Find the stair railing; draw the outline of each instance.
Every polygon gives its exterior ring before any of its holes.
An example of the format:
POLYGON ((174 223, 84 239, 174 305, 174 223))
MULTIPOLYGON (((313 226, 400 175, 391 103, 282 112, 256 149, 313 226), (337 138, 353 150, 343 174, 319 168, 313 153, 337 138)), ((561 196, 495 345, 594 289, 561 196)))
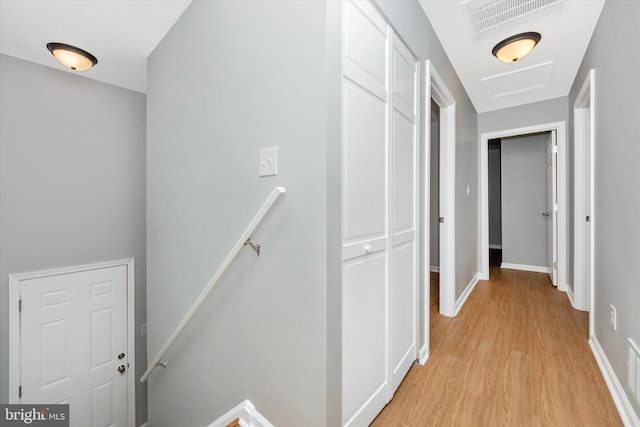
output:
POLYGON ((282 187, 275 187, 250 223, 240 237, 220 266, 176 328, 150 364, 140 379, 141 382, 145 382, 153 370, 158 366, 167 367, 167 363, 161 361, 178 336, 185 327, 201 305, 243 247, 249 245, 256 251, 259 257, 260 250, 260 246, 251 241, 251 235, 260 223, 273 204, 281 194, 285 193, 286 189, 282 187))

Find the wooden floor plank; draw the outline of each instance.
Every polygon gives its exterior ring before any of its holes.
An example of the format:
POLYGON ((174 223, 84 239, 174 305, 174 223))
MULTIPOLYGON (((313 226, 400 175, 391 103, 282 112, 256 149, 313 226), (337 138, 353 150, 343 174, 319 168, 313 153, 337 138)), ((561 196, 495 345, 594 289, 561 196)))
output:
POLYGON ((410 370, 393 399, 371 424, 375 427, 400 426, 412 427, 423 426, 550 426, 611 427, 623 425, 588 344, 588 314, 572 309, 565 294, 552 286, 546 274, 507 270, 491 267, 490 281, 479 281, 457 318, 447 318, 438 313, 438 274, 431 273, 431 353, 426 366, 417 365, 410 370))

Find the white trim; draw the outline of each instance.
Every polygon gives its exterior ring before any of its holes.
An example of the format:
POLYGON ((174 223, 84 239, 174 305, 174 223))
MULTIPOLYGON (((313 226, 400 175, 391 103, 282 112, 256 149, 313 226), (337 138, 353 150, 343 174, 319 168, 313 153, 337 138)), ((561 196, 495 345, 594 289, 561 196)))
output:
POLYGON ((420 348, 419 353, 419 359, 418 361, 420 365, 425 365, 429 357, 429 354, 427 345, 425 344, 420 348))
POLYGON ((460 297, 456 302, 455 307, 455 314, 457 315, 466 301, 469 296, 477 284, 479 280, 479 275, 480 274, 476 273, 468 284, 464 291, 462 293, 460 297))
POLYGON ((251 401, 245 400, 207 426, 210 427, 225 427, 237 418, 239 418, 240 427, 274 427, 271 423, 257 411, 251 401))
POLYGON ((434 265, 430 266, 430 270, 429 270, 430 272, 439 273, 440 269, 439 266, 432 266, 434 265))
POLYGON ((140 427, 149 427, 149 426, 148 422, 145 422, 145 423, 139 426, 140 427))
MULTIPOLYGON (((588 311, 593 307, 594 247, 594 175, 595 125, 595 70, 591 69, 584 82, 573 106, 574 120, 574 225, 574 280, 575 302, 574 308, 581 310, 588 311), (579 248, 585 248, 585 215, 590 215, 591 236, 590 241, 590 279, 585 272, 585 252, 579 248), (589 150, 590 176, 589 189, 585 178, 585 149, 588 145, 589 150), (588 210, 585 205, 585 193, 590 190, 590 205, 588 210), (588 111, 589 134, 585 136, 586 115, 588 111)), ((592 317, 590 313, 590 333, 594 334, 594 327, 592 317)))
POLYGON ((502 245, 500 244, 489 244, 489 249, 497 249, 501 250, 502 249, 502 245))
POLYGON ((500 266, 501 269, 507 269, 527 271, 534 272, 545 273, 550 274, 549 267, 545 266, 538 266, 518 264, 511 263, 507 263, 503 262, 500 266))
POLYGON ((566 292, 567 288, 567 231, 568 227, 567 218, 567 171, 568 167, 566 146, 567 140, 565 121, 560 121, 518 128, 482 133, 480 137, 479 167, 480 195, 479 203, 480 207, 479 223, 480 231, 479 247, 480 259, 480 280, 489 280, 489 243, 488 210, 488 139, 499 138, 555 130, 557 134, 558 156, 557 168, 558 204, 558 278, 557 289, 566 292))
POLYGON ((574 298, 574 293, 572 288, 570 287, 572 286, 567 286, 567 290, 566 293, 570 303, 573 308, 577 308, 575 307, 574 298))
POLYGON ((613 400, 624 425, 628 427, 640 426, 640 418, 633 408, 632 404, 627 395, 623 387, 615 373, 603 349, 594 334, 590 335, 589 343, 597 363, 601 371, 613 400))
POLYGON ((26 280, 100 269, 122 266, 127 267, 127 352, 132 372, 127 376, 128 412, 128 426, 135 426, 135 382, 136 375, 135 368, 135 263, 133 258, 75 266, 44 270, 33 272, 9 275, 9 305, 16 309, 9 309, 9 403, 20 403, 17 393, 18 387, 21 383, 20 374, 21 369, 20 346, 20 317, 18 309, 18 302, 20 298, 20 283, 26 280))
MULTIPOLYGON (((450 317, 455 317, 455 225, 456 221, 455 206, 455 163, 456 141, 455 131, 456 109, 455 99, 438 73, 431 62, 426 60, 426 93, 425 102, 429 102, 432 98, 440 108, 440 142, 439 146, 440 160, 440 212, 445 219, 440 228, 440 298, 439 305, 441 314, 450 317)), ((429 156, 426 156, 425 173, 426 192, 429 197, 429 156)), ((429 242, 429 231, 426 224, 430 224, 429 217, 430 211, 424 208, 426 241, 429 242)), ((430 140, 430 132, 424 132, 426 140, 425 151, 429 154, 430 140)), ((425 123, 431 122, 426 114, 430 113, 430 109, 425 108, 424 117, 425 123)), ((429 251, 425 249, 425 256, 429 256, 429 251)), ((425 293, 428 299, 429 293, 428 287, 425 293)), ((426 258, 426 263, 431 258, 426 258)))

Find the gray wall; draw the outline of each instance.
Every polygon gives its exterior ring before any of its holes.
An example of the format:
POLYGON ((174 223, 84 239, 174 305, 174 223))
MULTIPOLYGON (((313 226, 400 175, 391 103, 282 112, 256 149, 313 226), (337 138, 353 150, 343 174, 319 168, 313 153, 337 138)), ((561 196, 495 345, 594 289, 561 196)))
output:
POLYGON ((496 131, 524 127, 546 123, 561 121, 568 121, 569 117, 569 106, 567 96, 554 99, 498 110, 482 113, 478 115, 478 130, 479 134, 496 131))
POLYGON ((149 355, 152 359, 198 295, 274 186, 286 186, 287 192, 253 235, 263 248, 259 258, 251 249, 243 250, 167 355, 169 369, 157 369, 149 379, 149 419, 152 426, 205 425, 247 398, 275 425, 327 426, 327 380, 339 384, 339 373, 328 373, 327 316, 327 250, 328 234, 327 203, 328 102, 325 9, 324 2, 193 1, 148 60, 148 197, 147 212, 149 355), (279 176, 258 178, 258 149, 279 146, 279 176))
POLYGON ((502 245, 502 236, 501 179, 501 152, 500 145, 488 149, 488 193, 489 223, 489 245, 499 247, 502 245))
MULTIPOLYGON (((133 257, 136 263, 136 332, 145 318, 145 95, 3 55, 0 59, 0 359, 0 402, 8 402, 8 275, 12 274, 133 257)), ((139 375, 146 365, 146 337, 136 336, 136 370, 139 375)), ((137 418, 140 424, 146 420, 146 387, 137 381, 137 418)))
POLYGON ((431 118, 430 129, 431 135, 430 158, 430 267, 439 268, 440 263, 439 256, 439 223, 439 152, 439 122, 440 118, 439 113, 439 109, 436 103, 431 101, 431 118))
POLYGON ((547 218, 541 214, 546 210, 547 198, 547 134, 541 134, 511 138, 503 138, 501 145, 501 168, 502 184, 501 188, 502 234, 502 262, 507 263, 541 267, 546 267, 548 263, 548 253, 547 218))
MULTIPOLYGON (((477 183, 478 169, 478 115, 421 7, 417 1, 375 0, 376 3, 399 35, 421 61, 430 60, 456 100, 456 174, 455 178, 456 228, 456 298, 461 294, 478 271, 478 187, 477 183), (471 194, 467 196, 466 185, 470 186, 471 194)), ((425 68, 421 68, 421 90, 425 91, 425 68)), ((430 125, 421 123, 422 132, 428 131, 430 125)), ((430 106, 422 104, 421 112, 430 106)))
MULTIPOLYGON (((640 109, 638 101, 640 97, 640 85, 637 80, 640 75, 640 60, 637 54, 625 55, 618 49, 611 49, 622 40, 635 41, 640 39, 640 1, 607 1, 605 5, 588 49, 570 93, 570 103, 572 107, 589 70, 596 69, 595 118, 595 210, 593 214, 595 238, 595 302, 592 313, 595 317, 595 333, 618 377, 629 395, 629 400, 633 400, 627 388, 627 351, 626 338, 632 338, 636 343, 640 343, 640 312, 638 308, 640 293, 638 266, 640 262, 640 225, 637 218, 640 207, 640 143, 640 109), (610 329, 609 310, 610 303, 617 307, 617 332, 610 329)), ((640 415, 640 408, 636 407, 636 413, 640 415)))

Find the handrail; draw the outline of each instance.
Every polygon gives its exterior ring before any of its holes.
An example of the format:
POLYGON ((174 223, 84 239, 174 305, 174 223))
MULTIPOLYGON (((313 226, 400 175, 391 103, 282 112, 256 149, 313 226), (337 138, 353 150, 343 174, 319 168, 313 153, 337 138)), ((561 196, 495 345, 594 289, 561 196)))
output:
POLYGON ((253 232, 279 196, 287 190, 282 187, 275 187, 264 203, 258 211, 256 215, 247 227, 220 266, 184 317, 160 350, 140 379, 143 383, 155 368, 159 365, 166 368, 168 364, 160 362, 173 343, 205 299, 209 293, 215 286, 221 277, 248 240, 253 232))

